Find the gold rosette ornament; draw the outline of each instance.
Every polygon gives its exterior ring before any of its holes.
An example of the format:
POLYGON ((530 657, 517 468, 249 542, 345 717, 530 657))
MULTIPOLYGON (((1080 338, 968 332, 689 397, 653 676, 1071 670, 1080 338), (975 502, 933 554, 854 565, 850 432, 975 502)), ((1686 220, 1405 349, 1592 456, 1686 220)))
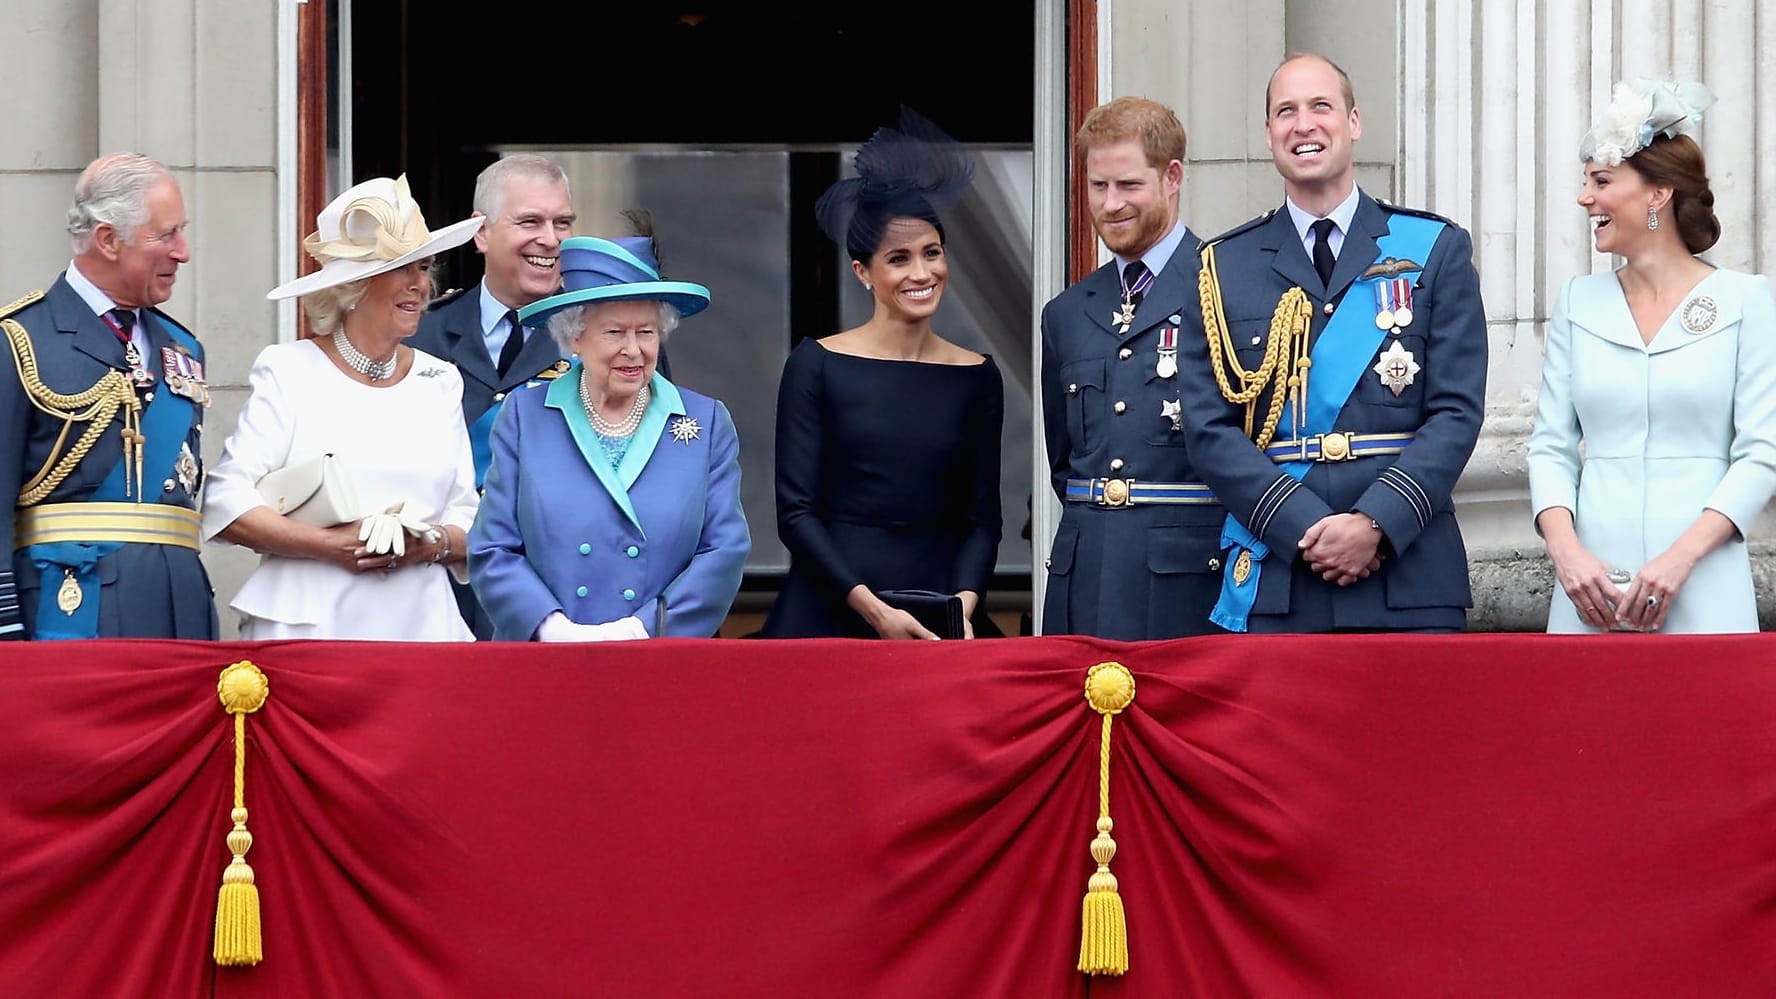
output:
POLYGON ((259 899, 252 869, 244 859, 254 840, 246 825, 248 814, 245 804, 246 716, 260 709, 268 697, 268 679, 260 668, 249 661, 239 661, 221 671, 217 689, 224 710, 234 718, 234 766, 232 828, 225 839, 233 858, 224 873, 217 909, 213 955, 216 964, 224 966, 252 966, 263 960, 259 899))
POLYGON ((1104 662, 1090 668, 1085 683, 1085 697, 1089 705, 1102 715, 1099 770, 1099 816, 1090 851, 1098 866, 1090 878, 1083 904, 1081 944, 1078 971, 1093 975, 1123 975, 1129 967, 1125 913, 1115 876, 1108 870, 1117 848, 1110 834, 1114 826, 1109 811, 1111 736, 1114 716, 1129 706, 1135 698, 1135 684, 1131 672, 1119 662, 1104 662))

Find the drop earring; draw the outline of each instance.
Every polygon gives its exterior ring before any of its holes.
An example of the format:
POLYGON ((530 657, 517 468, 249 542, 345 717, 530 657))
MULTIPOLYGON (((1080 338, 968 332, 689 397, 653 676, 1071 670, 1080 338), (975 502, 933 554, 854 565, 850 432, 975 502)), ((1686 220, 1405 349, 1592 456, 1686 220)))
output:
POLYGON ((1660 225, 1660 220, 1657 211, 1653 207, 1649 206, 1646 224, 1647 230, 1657 230, 1660 225))

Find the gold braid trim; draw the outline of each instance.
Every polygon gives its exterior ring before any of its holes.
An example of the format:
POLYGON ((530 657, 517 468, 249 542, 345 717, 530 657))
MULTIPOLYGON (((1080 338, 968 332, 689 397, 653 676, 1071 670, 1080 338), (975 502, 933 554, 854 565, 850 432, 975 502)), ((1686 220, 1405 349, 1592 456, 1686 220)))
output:
MULTIPOLYGON (((44 464, 19 492, 18 506, 31 506, 45 499, 77 467, 104 431, 122 410, 125 460, 136 459, 138 487, 140 476, 140 451, 144 438, 140 430, 141 404, 127 375, 112 369, 84 391, 73 395, 59 394, 42 382, 29 334, 15 319, 3 318, 0 323, 5 332, 25 394, 34 407, 64 425, 44 464), (71 449, 63 450, 75 421, 88 424, 71 449)), ((0 313, 6 316, 21 305, 15 302, 0 313)), ((31 295, 19 302, 35 301, 31 295)))
POLYGON ((1199 298, 1212 369, 1221 393, 1228 402, 1245 406, 1245 432, 1262 449, 1274 438, 1286 398, 1295 400, 1295 420, 1301 419, 1309 366, 1308 338, 1312 319, 1312 305, 1302 288, 1292 287, 1283 295, 1274 311, 1262 361, 1256 371, 1247 371, 1240 364, 1225 317, 1213 244, 1203 247, 1199 275, 1199 298), (1272 393, 1262 426, 1255 429, 1257 402, 1268 387, 1272 393))

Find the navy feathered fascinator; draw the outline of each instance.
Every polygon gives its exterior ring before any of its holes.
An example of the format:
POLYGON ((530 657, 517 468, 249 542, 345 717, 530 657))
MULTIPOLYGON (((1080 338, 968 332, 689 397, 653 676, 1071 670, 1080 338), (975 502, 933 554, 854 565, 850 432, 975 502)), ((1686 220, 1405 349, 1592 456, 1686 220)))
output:
POLYGON ((867 259, 879 247, 889 223, 896 218, 919 218, 930 222, 941 231, 938 213, 956 203, 970 182, 974 168, 973 160, 961 145, 921 115, 903 106, 898 129, 881 127, 858 150, 853 161, 857 176, 837 181, 821 196, 814 210, 824 232, 857 259, 867 259))

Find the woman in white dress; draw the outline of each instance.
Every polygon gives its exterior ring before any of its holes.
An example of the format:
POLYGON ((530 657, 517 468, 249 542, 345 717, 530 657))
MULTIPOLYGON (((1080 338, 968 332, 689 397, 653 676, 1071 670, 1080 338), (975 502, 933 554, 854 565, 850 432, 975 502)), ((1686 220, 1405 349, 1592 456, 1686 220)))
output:
POLYGON ((265 348, 252 366, 250 396, 203 493, 203 537, 250 547, 264 557, 230 606, 240 614, 242 639, 314 638, 428 641, 473 640, 454 603, 446 572, 466 582, 466 534, 478 506, 469 441, 460 415, 461 377, 452 365, 401 343, 414 333, 432 291, 430 256, 471 239, 482 220, 473 217, 432 234, 402 179, 375 178, 345 191, 323 211, 305 247, 322 269, 268 292, 272 300, 301 295, 315 338, 265 348), (297 466, 333 454, 357 499, 357 515, 337 525, 314 526, 271 507, 256 486, 268 473, 297 466))
POLYGON ((1745 537, 1776 486, 1776 299, 1766 278, 1716 267, 1694 256, 1714 245, 1720 232, 1701 150, 1689 134, 1713 98, 1701 84, 1618 83, 1610 108, 1582 146, 1586 182, 1578 202, 1589 215, 1597 249, 1626 259, 1619 271, 1571 278, 1555 306, 1546 347, 1536 425, 1529 442, 1528 467, 1536 525, 1546 542, 1559 586, 1553 597, 1548 631, 1736 632, 1758 630, 1757 608, 1745 537))

